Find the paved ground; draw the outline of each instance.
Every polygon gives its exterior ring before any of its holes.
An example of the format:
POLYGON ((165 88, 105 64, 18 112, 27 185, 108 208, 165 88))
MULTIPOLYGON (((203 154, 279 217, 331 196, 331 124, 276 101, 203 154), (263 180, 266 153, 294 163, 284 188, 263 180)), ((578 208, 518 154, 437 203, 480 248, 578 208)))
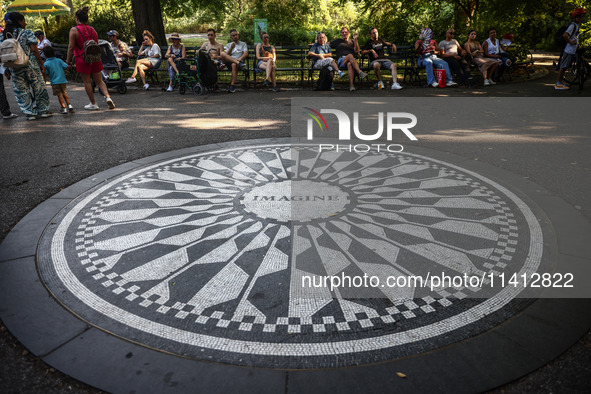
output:
MULTIPOLYGON (((309 90, 288 90, 275 94, 265 91, 242 91, 234 95, 223 93, 197 96, 131 89, 125 96, 114 94, 118 110, 91 113, 80 110, 74 115, 57 115, 52 119, 27 122, 22 117, 2 124, 0 153, 2 210, 0 220, 3 239, 17 222, 37 205, 62 189, 80 180, 123 163, 159 153, 209 143, 257 138, 286 137, 290 135, 290 98, 317 95, 309 90)), ((573 206, 589 219, 591 215, 591 158, 588 154, 591 143, 588 134, 590 122, 583 112, 567 115, 580 118, 580 127, 563 129, 553 124, 536 122, 535 97, 550 100, 583 100, 590 104, 591 88, 580 94, 573 92, 557 92, 552 89, 553 73, 532 81, 510 83, 483 90, 408 88, 399 92, 364 90, 356 92, 354 97, 381 96, 399 96, 404 98, 453 96, 491 99, 480 99, 483 105, 479 116, 494 123, 494 116, 515 116, 515 130, 497 130, 490 128, 484 132, 463 122, 462 108, 453 110, 451 119, 437 118, 441 125, 438 131, 422 135, 421 144, 427 147, 484 162, 527 178, 551 191, 573 206), (531 101, 523 100, 522 106, 532 104, 533 108, 516 109, 516 115, 496 113, 495 101, 506 97, 530 97, 531 101)), ((0 389, 4 392, 96 392, 96 390, 59 373, 33 357, 2 327, 0 349, 3 367, 0 378, 0 389)), ((591 334, 588 333, 559 359, 519 381, 499 389, 503 392, 547 392, 558 391, 583 392, 591 383, 591 334)), ((87 102, 80 85, 71 85, 70 89, 73 102, 78 109, 87 102)), ((348 91, 320 93, 327 98, 351 95, 348 91)), ((12 108, 17 107, 11 98, 12 108)))

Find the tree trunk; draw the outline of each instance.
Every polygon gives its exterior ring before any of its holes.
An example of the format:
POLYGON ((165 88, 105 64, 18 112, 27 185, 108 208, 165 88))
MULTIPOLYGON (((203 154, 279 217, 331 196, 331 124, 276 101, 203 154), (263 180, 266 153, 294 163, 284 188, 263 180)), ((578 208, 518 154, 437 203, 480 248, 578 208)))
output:
POLYGON ((70 16, 74 16, 76 11, 73 6, 73 0, 65 0, 66 5, 70 8, 70 16))
POLYGON ((135 37, 139 46, 143 40, 142 35, 143 30, 148 30, 155 36, 155 42, 162 46, 166 46, 167 43, 163 23, 160 0, 131 0, 132 8, 135 24, 135 37))

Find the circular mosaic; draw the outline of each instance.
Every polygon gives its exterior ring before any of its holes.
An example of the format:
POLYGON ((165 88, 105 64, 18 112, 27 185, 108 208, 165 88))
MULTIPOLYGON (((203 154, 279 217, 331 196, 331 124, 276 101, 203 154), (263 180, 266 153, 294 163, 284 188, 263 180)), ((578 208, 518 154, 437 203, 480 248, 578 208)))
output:
POLYGON ((408 153, 318 151, 317 146, 264 145, 226 149, 187 156, 152 165, 122 176, 84 194, 63 210, 44 234, 38 253, 38 265, 43 281, 60 302, 93 325, 146 346, 189 357, 263 367, 310 368, 353 365, 415 354, 456 342, 489 329, 523 308, 528 300, 518 299, 524 288, 494 285, 496 278, 538 272, 542 262, 542 235, 538 222, 526 204, 507 189, 482 176, 450 164, 408 153))

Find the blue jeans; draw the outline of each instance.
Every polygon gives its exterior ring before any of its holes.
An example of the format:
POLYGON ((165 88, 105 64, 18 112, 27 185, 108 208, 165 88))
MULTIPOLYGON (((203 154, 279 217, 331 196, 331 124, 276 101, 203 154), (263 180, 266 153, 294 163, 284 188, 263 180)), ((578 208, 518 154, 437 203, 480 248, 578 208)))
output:
POLYGON ((452 75, 450 71, 448 63, 442 59, 437 58, 436 55, 426 54, 420 56, 417 63, 419 67, 425 67, 427 76, 427 82, 430 86, 434 82, 436 82, 435 77, 433 71, 433 65, 446 71, 446 81, 453 81, 452 75))

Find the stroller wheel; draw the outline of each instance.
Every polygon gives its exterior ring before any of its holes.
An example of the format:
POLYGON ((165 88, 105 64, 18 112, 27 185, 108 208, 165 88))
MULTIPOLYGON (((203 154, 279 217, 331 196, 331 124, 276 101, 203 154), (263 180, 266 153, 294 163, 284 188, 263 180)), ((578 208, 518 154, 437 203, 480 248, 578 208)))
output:
POLYGON ((182 95, 184 95, 186 91, 186 88, 184 84, 181 84, 179 87, 179 93, 182 95))
POLYGON ((203 91, 203 89, 200 83, 196 83, 193 87, 192 89, 194 94, 197 95, 201 95, 203 91))
POLYGON ((119 94, 125 94, 127 91, 127 87, 125 83, 122 83, 117 86, 117 90, 119 94))

